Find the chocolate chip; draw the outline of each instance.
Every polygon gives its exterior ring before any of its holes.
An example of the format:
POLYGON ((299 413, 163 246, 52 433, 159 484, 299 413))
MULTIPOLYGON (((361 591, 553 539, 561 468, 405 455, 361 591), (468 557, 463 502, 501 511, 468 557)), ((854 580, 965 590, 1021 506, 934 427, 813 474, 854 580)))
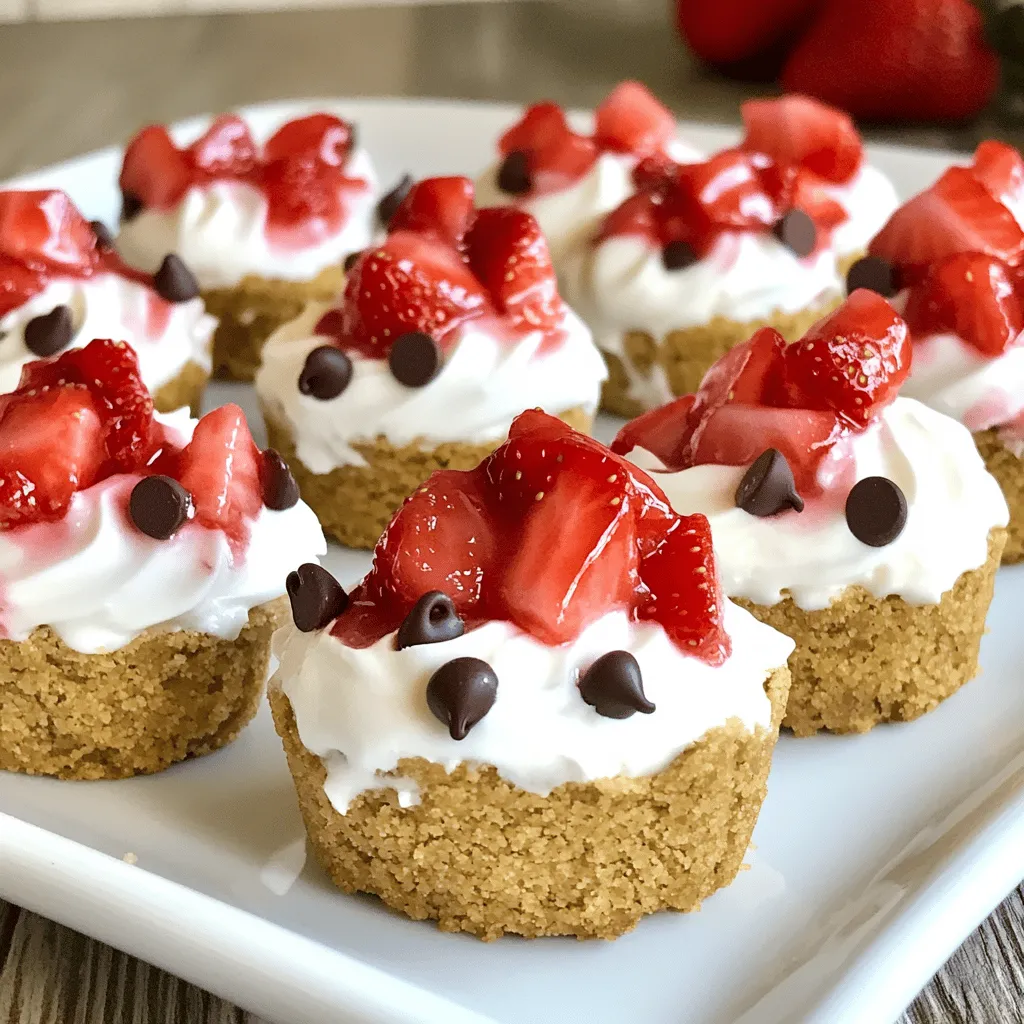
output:
POLYGON ((788 508, 799 512, 803 511, 804 502, 797 492, 791 469, 783 454, 774 447, 764 451, 745 472, 735 492, 735 505, 750 514, 759 517, 771 516, 788 508))
POLYGON ((386 229, 391 220, 413 185, 413 179, 409 174, 405 174, 392 190, 385 194, 379 201, 377 207, 377 216, 380 223, 386 229))
POLYGON ((305 563, 296 570, 290 573, 286 580, 286 591, 289 598, 294 625, 302 632, 312 632, 323 628, 339 616, 348 605, 348 596, 334 577, 325 569, 316 563, 305 563))
POLYGON ((350 272, 362 254, 362 250, 357 250, 348 254, 345 258, 343 264, 343 268, 346 273, 350 272))
POLYGON ((897 268, 882 257, 868 255, 858 260, 851 266, 846 279, 847 294, 861 288, 871 290, 886 298, 891 298, 900 291, 897 268))
POLYGON ((129 222, 139 215, 144 208, 144 203, 139 197, 128 191, 122 190, 122 205, 120 217, 121 222, 125 223, 129 222))
POLYGON ((396 640, 396 649, 401 650, 409 647, 447 641, 461 636, 464 632, 465 626, 458 614, 451 599, 441 591, 432 591, 423 595, 412 608, 399 628, 396 640))
POLYGON ((170 477, 157 475, 143 478, 132 490, 129 503, 129 514, 134 524, 141 532, 154 539, 165 540, 173 536, 189 517, 192 506, 191 495, 179 482, 170 477))
POLYGON ((114 243, 114 238, 109 228, 102 222, 98 220, 94 220, 89 223, 95 235, 98 247, 106 249, 112 248, 114 243))
POLYGON ((427 684, 426 697, 427 705, 436 718, 449 728, 451 738, 461 741, 475 725, 484 717, 494 704, 498 685, 498 679, 492 668, 484 661, 470 657, 461 657, 448 662, 435 671, 427 684))
POLYGON ((874 547, 886 546, 894 541, 905 527, 907 516, 907 503, 903 492, 895 482, 885 477, 874 476, 859 480, 851 490, 846 501, 845 512, 848 525, 854 536, 864 544, 874 547))
POLYGON ((196 278, 182 260, 172 253, 166 255, 155 275, 153 281, 154 288, 161 297, 170 302, 177 303, 188 301, 198 296, 200 291, 196 278))
POLYGON ((786 213, 776 224, 773 230, 776 237, 799 257, 804 257, 813 252, 817 241, 817 229, 811 217, 803 211, 798 209, 793 209, 786 213))
POLYGON ((662 262, 665 269, 671 271, 684 269, 697 262, 698 256, 690 244, 682 240, 674 240, 667 243, 662 250, 662 262))
POLYGON ((271 447, 262 452, 261 481, 263 502, 265 506, 273 510, 286 510, 296 505, 299 499, 299 489, 290 468, 279 453, 271 447))
POLYGON ((333 345, 323 345, 312 350, 307 356, 298 380, 298 388, 301 393, 322 401, 330 400, 341 394, 349 384, 352 374, 352 363, 348 356, 340 349, 333 345))
POLYGON ((511 195, 524 195, 532 189, 532 180, 529 168, 528 153, 517 150, 507 154, 499 167, 496 178, 497 186, 501 191, 511 195))
POLYGON ((71 309, 65 305, 58 305, 48 313, 34 317, 26 323, 24 330, 24 339, 26 346, 33 354, 42 358, 49 357, 66 348, 73 338, 75 333, 71 309))
POLYGON ((593 706, 600 716, 617 719, 625 719, 637 712, 649 714, 655 711, 655 705, 647 700, 643 690, 641 670, 634 656, 626 651, 616 650, 599 657, 584 673, 579 684, 580 694, 587 704, 593 706))
POLYGON ((438 374, 443 363, 443 357, 439 347, 432 337, 422 332, 411 332, 400 335, 394 342, 388 356, 389 367, 394 377, 403 385, 412 388, 425 386, 438 374))

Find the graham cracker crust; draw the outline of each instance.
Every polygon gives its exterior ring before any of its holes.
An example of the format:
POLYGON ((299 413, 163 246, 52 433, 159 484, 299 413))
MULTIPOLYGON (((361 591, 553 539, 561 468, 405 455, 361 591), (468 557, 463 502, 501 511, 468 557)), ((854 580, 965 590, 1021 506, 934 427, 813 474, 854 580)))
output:
POLYGON ((988 469, 1000 485, 1008 506, 1010 515, 1007 530, 1007 540, 1002 556, 1002 564, 1014 564, 1024 559, 1024 462, 1000 440, 997 429, 991 429, 973 434, 976 446, 988 469))

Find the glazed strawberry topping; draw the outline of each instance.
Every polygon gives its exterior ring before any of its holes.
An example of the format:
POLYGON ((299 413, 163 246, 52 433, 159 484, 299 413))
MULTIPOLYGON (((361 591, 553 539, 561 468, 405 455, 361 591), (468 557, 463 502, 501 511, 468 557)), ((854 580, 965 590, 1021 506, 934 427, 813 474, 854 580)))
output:
POLYGON ((551 102, 542 102, 529 107, 519 122, 506 131, 499 141, 499 149, 503 158, 515 153, 523 154, 530 195, 541 195, 556 192, 571 186, 588 172, 602 152, 626 154, 639 158, 662 150, 675 135, 675 118, 641 83, 628 81, 617 86, 595 111, 595 130, 592 136, 580 135, 571 128, 561 107, 551 102))
POLYGON ((911 351, 906 325, 883 298, 862 289, 853 293, 842 307, 813 326, 803 339, 789 345, 771 328, 762 328, 746 343, 731 350, 710 369, 695 396, 686 396, 636 419, 622 428, 611 448, 622 455, 639 446, 651 451, 672 471, 705 464, 748 465, 769 447, 785 454, 802 495, 820 493, 824 485, 818 474, 823 458, 843 435, 865 429, 895 397, 910 368, 911 351))
POLYGON ((349 269, 341 306, 326 313, 317 324, 316 332, 333 338, 340 347, 376 359, 385 359, 397 337, 413 331, 430 335, 444 351, 461 325, 474 320, 486 321, 488 330, 512 341, 537 328, 546 333, 540 352, 560 343, 565 308, 559 296, 547 245, 533 216, 512 207, 499 207, 475 211, 473 185, 467 178, 430 178, 414 184, 391 220, 388 237, 379 245, 365 251, 349 269))
POLYGON ((657 621, 680 650, 717 665, 729 655, 729 639, 722 624, 722 599, 706 517, 676 515, 652 478, 597 442, 538 410, 530 410, 513 421, 508 440, 472 472, 437 471, 399 510, 376 547, 372 571, 352 594, 347 608, 332 630, 346 645, 363 648, 394 631, 424 593, 438 589, 448 595, 468 626, 495 620, 509 621, 548 645, 565 644, 605 613, 622 608, 638 621, 657 621))
POLYGON ((75 493, 118 474, 173 476, 191 495, 192 518, 205 527, 223 530, 236 553, 244 549, 248 536, 248 522, 260 511, 262 496, 259 474, 260 456, 239 407, 230 404, 200 419, 191 441, 183 449, 153 416, 153 400, 140 379, 135 353, 124 343, 97 339, 82 349, 72 349, 55 360, 27 363, 17 390, 0 398, 0 529, 62 519, 75 493))
POLYGON ((123 193, 141 207, 167 210, 179 203, 190 188, 203 188, 217 181, 238 181, 265 194, 268 205, 266 233, 271 245, 283 249, 302 249, 338 233, 346 221, 349 199, 370 189, 367 180, 345 174, 354 139, 352 126, 335 116, 320 113, 285 123, 260 149, 243 120, 236 115, 220 115, 201 138, 184 149, 177 147, 164 126, 152 125, 141 130, 127 146, 119 181, 123 193))

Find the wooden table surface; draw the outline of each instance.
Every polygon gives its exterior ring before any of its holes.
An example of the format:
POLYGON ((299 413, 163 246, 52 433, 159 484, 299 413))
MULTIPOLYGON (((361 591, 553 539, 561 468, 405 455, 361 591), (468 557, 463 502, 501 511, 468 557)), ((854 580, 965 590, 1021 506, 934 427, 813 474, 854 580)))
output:
MULTIPOLYGON (((642 77, 683 117, 712 121, 736 120, 737 104, 750 90, 706 77, 685 58, 665 23, 665 0, 576 0, 560 4, 520 3, 353 10, 57 24, 0 26, 0 178, 126 138, 143 121, 163 121, 263 100, 314 95, 430 95, 515 101, 551 96, 569 104, 591 105, 620 77, 642 77)), ((256 1018, 148 965, 25 911, 0 902, 0 1024, 234 1024, 256 1018)), ((1024 893, 1018 889, 960 948, 901 1019, 900 1024, 1010 1024, 1024 1021, 1024 893)), ((871 134, 924 144, 969 148, 993 127, 984 123, 956 131, 892 129, 871 134)))

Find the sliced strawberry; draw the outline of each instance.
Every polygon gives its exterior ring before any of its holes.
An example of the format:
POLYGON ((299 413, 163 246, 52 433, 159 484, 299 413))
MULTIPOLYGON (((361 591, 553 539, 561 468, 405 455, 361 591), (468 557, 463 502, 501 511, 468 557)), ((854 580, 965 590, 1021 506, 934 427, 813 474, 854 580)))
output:
POLYGON ((624 81, 614 88, 596 110, 594 140, 601 149, 640 155, 652 152, 665 146, 675 136, 676 126, 674 115, 641 83, 636 81, 624 81))
POLYGON ((166 129, 159 125, 151 125, 141 130, 129 143, 126 149, 119 180, 121 190, 142 202, 144 206, 159 209, 167 209, 175 205, 185 193, 191 183, 191 169, 188 157, 176 147, 166 129))
POLYGON ((1020 203, 1024 195, 1024 159, 1016 149, 1005 143, 995 140, 984 140, 976 149, 971 170, 973 174, 993 197, 1002 203, 1011 202, 1020 203))
POLYGON ((33 191, 13 191, 0 191, 0 254, 33 267, 47 266, 84 272, 92 268, 98 257, 95 232, 64 192, 57 190, 33 191))
MULTIPOLYGON (((0 255, 0 318, 12 310, 21 306, 32 296, 41 291, 45 286, 47 279, 45 271, 41 269, 30 268, 20 262, 0 255)), ((0 242, 0 251, 2 251, 2 242, 0 242)))
POLYGON ((286 250, 306 248, 336 234, 344 221, 345 209, 337 175, 311 154, 270 161, 260 169, 260 181, 268 200, 267 237, 273 247, 286 250))
POLYGON ((665 405, 647 412, 626 424, 620 430, 611 445, 612 452, 626 456, 636 448, 641 447, 655 455, 668 470, 682 469, 684 464, 679 453, 688 443, 692 409, 695 401, 695 395, 685 395, 665 405))
POLYGON ((504 155, 514 152, 525 152, 532 183, 532 191, 542 194, 567 187, 583 176, 597 159, 598 149, 593 140, 572 131, 561 108, 556 103, 544 102, 529 107, 519 122, 504 133, 499 142, 500 152, 504 155))
POLYGON ((995 356, 1001 354, 1017 340, 1024 326, 1024 309, 1007 266, 1000 261, 979 253, 962 253, 947 258, 934 266, 921 284, 911 290, 904 315, 914 337, 946 332, 956 334, 986 355, 995 356))
POLYGON ((223 531, 236 552, 243 548, 248 538, 250 522, 263 507, 259 475, 260 453, 254 442, 241 409, 233 404, 227 404, 205 415, 197 424, 191 440, 180 455, 179 482, 191 493, 196 519, 202 526, 223 531))
POLYGON ((258 150, 247 125, 238 115, 224 114, 215 118, 207 131, 188 148, 187 153, 194 166, 212 177, 240 177, 248 173, 258 161, 258 150))
POLYGON ((661 199, 652 192, 639 191, 630 196, 619 206, 606 216, 598 232, 598 242, 609 238, 634 235, 647 239, 655 246, 661 245, 661 226, 658 205, 661 199))
POLYGON ((435 237, 454 248, 459 248, 473 218, 474 208, 474 190, 472 181, 464 177, 438 177, 423 180, 414 184, 389 222, 389 231, 410 231, 435 237))
POLYGON ((833 183, 842 184, 850 180, 860 167, 863 155, 861 140, 852 119, 841 111, 806 96, 793 94, 773 99, 754 99, 741 104, 741 113, 746 129, 743 148, 766 153, 778 162, 796 164, 833 183))
POLYGON ((324 164, 333 167, 343 167, 348 160, 353 146, 354 134, 351 124, 332 115, 319 113, 288 122, 279 128, 264 146, 264 156, 267 162, 297 156, 314 156, 324 164))

